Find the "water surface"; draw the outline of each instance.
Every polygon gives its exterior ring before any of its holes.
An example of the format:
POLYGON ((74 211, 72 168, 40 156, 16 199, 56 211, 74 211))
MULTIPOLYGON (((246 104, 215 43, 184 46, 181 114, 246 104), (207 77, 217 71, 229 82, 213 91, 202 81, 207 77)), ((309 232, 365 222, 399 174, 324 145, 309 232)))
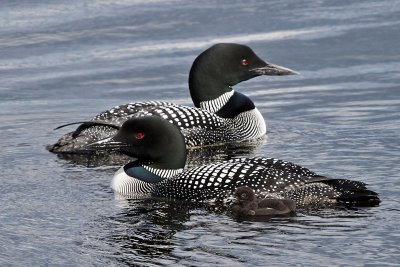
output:
POLYGON ((0 193, 0 265, 5 266, 136 266, 156 266, 173 264, 177 266, 285 266, 289 265, 318 266, 395 266, 400 262, 399 240, 399 195, 400 67, 399 34, 400 3, 395 0, 357 1, 208 1, 194 2, 173 0, 169 1, 109 0, 95 1, 5 1, 1 3, 0 30, 0 162, 2 171, 0 193), (192 106, 187 87, 187 77, 192 62, 200 52, 216 42, 239 42, 251 46, 261 58, 299 71, 301 75, 286 77, 259 77, 239 85, 234 88, 251 97, 266 119, 269 131, 266 144, 254 150, 216 150, 210 155, 219 159, 239 155, 265 155, 292 161, 328 176, 349 178, 366 182, 372 190, 379 192, 382 200, 380 207, 299 212, 295 217, 274 218, 268 221, 238 221, 223 210, 208 206, 197 207, 151 199, 128 201, 115 198, 109 186, 113 174, 119 166, 105 163, 98 166, 89 161, 76 161, 60 158, 46 151, 44 146, 53 142, 68 129, 53 131, 60 124, 89 119, 97 113, 113 106, 131 101, 166 100, 192 106))

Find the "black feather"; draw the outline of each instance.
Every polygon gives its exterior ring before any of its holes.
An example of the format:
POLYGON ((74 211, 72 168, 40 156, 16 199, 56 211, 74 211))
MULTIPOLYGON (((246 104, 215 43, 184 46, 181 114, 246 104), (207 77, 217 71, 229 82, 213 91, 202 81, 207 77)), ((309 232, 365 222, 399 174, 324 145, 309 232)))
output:
POLYGON ((118 126, 111 124, 103 122, 95 121, 87 121, 89 122, 84 122, 72 133, 72 137, 75 138, 83 131, 91 127, 98 126, 104 126, 113 128, 119 130, 120 128, 120 126, 118 126))

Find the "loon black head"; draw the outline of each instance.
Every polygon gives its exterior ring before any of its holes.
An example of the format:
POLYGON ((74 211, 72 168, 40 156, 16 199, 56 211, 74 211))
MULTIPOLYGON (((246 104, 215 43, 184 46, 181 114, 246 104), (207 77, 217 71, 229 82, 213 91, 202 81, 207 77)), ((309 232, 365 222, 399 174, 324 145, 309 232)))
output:
POLYGON ((116 142, 124 143, 124 145, 120 148, 122 153, 138 158, 139 161, 143 162, 152 167, 163 169, 178 169, 183 168, 186 162, 186 149, 183 135, 181 133, 177 127, 166 120, 155 116, 132 118, 126 121, 121 127, 117 134, 113 139, 116 142))
POLYGON ((296 72, 287 68, 265 62, 256 55, 251 48, 247 46, 233 43, 220 43, 212 46, 200 54, 195 60, 190 71, 189 80, 189 88, 192 99, 196 107, 200 107, 200 102, 211 100, 217 98, 223 94, 232 91, 231 87, 239 83, 261 75, 285 75, 296 74, 296 72))

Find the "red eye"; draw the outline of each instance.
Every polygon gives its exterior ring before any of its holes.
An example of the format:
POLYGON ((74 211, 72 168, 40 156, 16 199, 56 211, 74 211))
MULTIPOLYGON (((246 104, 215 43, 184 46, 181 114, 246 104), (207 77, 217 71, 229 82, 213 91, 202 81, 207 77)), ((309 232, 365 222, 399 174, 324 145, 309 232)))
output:
POLYGON ((242 59, 241 64, 243 66, 247 66, 248 64, 248 63, 247 59, 242 59))
POLYGON ((137 139, 142 139, 144 136, 144 134, 142 133, 137 133, 136 136, 137 139))

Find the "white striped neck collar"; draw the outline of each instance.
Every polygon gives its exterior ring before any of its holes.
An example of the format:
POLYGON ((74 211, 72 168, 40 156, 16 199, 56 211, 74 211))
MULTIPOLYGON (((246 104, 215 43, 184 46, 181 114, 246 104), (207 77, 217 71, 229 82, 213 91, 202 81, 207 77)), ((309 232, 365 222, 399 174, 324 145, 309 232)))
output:
POLYGON ((159 169, 151 167, 147 165, 142 165, 144 169, 162 178, 170 178, 175 176, 183 172, 183 168, 177 169, 159 169))
POLYGON ((233 90, 230 91, 225 93, 214 99, 200 102, 200 108, 207 110, 214 113, 221 109, 229 100, 233 95, 235 91, 233 90))

